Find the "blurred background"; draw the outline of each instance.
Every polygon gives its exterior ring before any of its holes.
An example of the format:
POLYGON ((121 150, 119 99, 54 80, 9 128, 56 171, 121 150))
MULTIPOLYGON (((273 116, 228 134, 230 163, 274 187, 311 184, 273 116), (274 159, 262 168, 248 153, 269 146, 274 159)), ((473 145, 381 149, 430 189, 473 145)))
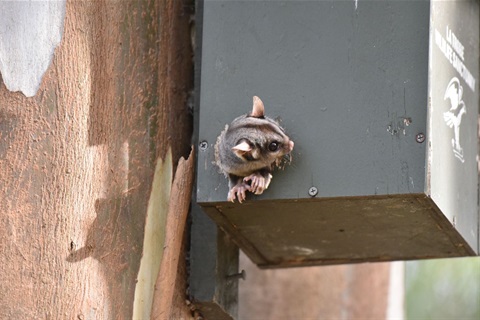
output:
POLYGON ((354 264, 346 265, 262 270, 255 266, 245 255, 241 254, 240 266, 247 274, 246 280, 240 282, 239 320, 272 319, 420 319, 451 319, 474 320, 480 319, 480 257, 396 262, 354 264))
POLYGON ((406 262, 405 301, 406 319, 480 319, 480 258, 476 257, 472 258, 464 258, 431 260, 406 262))

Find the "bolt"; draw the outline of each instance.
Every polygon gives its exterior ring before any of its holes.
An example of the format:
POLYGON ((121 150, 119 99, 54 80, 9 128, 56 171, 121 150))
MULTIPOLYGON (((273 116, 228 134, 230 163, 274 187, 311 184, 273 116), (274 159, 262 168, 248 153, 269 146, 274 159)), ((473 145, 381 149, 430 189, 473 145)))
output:
POLYGON ((419 143, 423 143, 425 140, 425 134, 423 133, 418 133, 416 136, 416 142, 419 143))
POLYGON ((246 278, 246 274, 245 270, 243 270, 239 273, 234 274, 230 275, 226 275, 228 276, 225 278, 232 280, 236 280, 240 279, 245 280, 246 278))
POLYGON ((316 187, 312 187, 308 190, 308 194, 312 197, 315 197, 318 193, 318 189, 316 187))
POLYGON ((201 141, 199 144, 199 146, 200 150, 205 151, 208 147, 208 142, 206 141, 201 141))

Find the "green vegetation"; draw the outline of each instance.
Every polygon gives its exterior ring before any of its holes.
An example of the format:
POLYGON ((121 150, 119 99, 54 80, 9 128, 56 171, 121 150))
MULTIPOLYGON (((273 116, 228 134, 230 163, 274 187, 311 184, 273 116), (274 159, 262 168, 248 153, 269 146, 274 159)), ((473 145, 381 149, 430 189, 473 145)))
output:
POLYGON ((475 320, 480 319, 480 257, 474 258, 462 258, 418 261, 406 262, 406 319, 411 320, 436 319, 475 320))

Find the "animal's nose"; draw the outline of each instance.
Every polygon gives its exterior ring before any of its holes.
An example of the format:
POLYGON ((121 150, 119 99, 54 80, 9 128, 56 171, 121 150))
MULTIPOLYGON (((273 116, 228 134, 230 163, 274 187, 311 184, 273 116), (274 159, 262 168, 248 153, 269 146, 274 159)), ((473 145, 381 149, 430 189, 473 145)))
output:
POLYGON ((294 146, 294 142, 293 141, 289 141, 289 150, 292 151, 294 146))

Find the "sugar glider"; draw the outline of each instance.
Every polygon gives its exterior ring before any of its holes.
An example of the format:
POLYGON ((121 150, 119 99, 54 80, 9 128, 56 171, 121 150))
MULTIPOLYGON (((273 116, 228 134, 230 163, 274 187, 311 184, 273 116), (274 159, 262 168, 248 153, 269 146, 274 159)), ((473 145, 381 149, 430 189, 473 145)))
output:
POLYGON ((264 104, 259 97, 253 96, 253 110, 248 114, 239 116, 226 126, 217 139, 215 147, 215 163, 229 180, 229 189, 227 200, 233 202, 237 199, 241 203, 245 200, 247 190, 258 195, 263 193, 268 187, 271 181, 273 168, 281 165, 286 158, 291 159, 290 155, 295 143, 286 135, 284 130, 277 121, 265 116, 264 104))

